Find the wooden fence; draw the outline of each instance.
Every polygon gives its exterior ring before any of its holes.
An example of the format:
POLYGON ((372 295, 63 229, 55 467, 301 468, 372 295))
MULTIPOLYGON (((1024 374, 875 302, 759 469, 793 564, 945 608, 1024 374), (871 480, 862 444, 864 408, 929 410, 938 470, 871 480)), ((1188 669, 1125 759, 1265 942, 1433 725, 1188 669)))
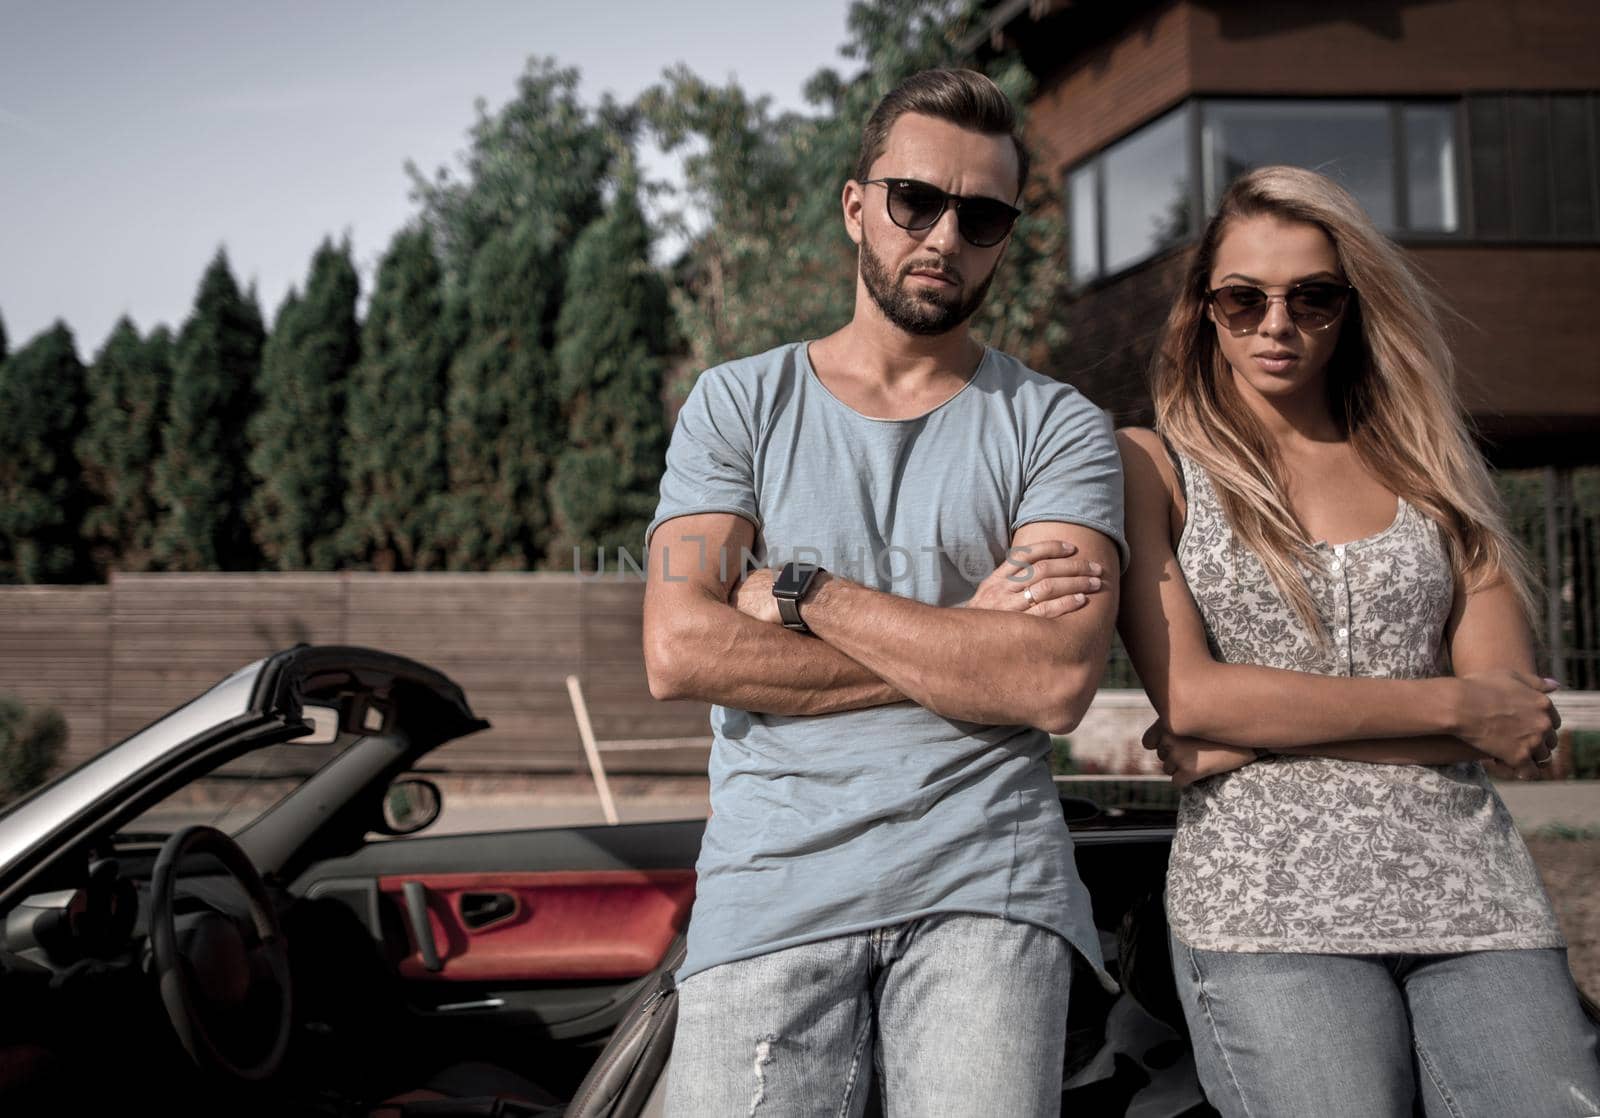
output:
MULTIPOLYGON (((430 757, 456 773, 581 771, 585 762, 564 679, 574 673, 582 682, 598 738, 702 738, 709 745, 708 708, 702 703, 654 701, 647 690, 641 651, 643 583, 635 573, 585 577, 569 574, 387 574, 350 573, 115 575, 107 586, 0 587, 0 690, 30 704, 52 704, 65 714, 70 732, 66 764, 75 764, 146 725, 243 665, 298 642, 364 645, 407 655, 441 670, 464 688, 475 711, 494 726, 430 757)), ((681 758, 657 751, 650 758, 607 757, 619 769, 704 769, 704 750, 691 748, 681 758)))
MULTIPOLYGON (((411 656, 446 673, 465 689, 473 708, 494 727, 430 755, 427 764, 460 774, 587 772, 583 749, 564 679, 571 673, 581 680, 597 739, 686 739, 684 750, 606 751, 606 768, 616 772, 704 772, 709 741, 708 707, 698 702, 655 702, 648 693, 641 653, 643 583, 636 574, 580 577, 572 574, 383 574, 354 572, 334 574, 115 575, 108 586, 0 587, 0 692, 61 709, 69 724, 68 766, 122 739, 249 662, 300 641, 367 645, 411 656)), ((1084 765, 1106 772, 1147 770, 1153 759, 1139 748, 1139 735, 1153 716, 1143 693, 1112 674, 1083 723, 1072 735, 1072 754, 1084 765)), ((1566 725, 1574 729, 1600 729, 1600 692, 1563 691, 1556 697, 1566 725)))

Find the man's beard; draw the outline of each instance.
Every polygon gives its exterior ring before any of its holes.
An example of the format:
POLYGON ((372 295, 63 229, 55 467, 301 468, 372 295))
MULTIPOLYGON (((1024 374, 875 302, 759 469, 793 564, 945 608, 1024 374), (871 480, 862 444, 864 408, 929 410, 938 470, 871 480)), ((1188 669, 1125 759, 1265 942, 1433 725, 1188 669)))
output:
POLYGON ((881 259, 873 251, 864 236, 859 249, 859 270, 868 292, 877 306, 891 323, 908 333, 926 336, 945 334, 965 322, 983 303, 994 274, 993 269, 964 299, 960 297, 960 274, 936 261, 913 261, 904 266, 899 277, 892 279, 881 259), (945 299, 945 293, 930 288, 912 293, 900 285, 912 269, 941 268, 958 285, 945 299))

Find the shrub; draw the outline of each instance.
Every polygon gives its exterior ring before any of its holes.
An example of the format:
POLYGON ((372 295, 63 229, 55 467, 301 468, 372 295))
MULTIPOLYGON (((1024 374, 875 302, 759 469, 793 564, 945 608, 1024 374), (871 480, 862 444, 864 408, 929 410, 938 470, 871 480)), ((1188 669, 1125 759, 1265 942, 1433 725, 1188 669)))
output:
POLYGON ((67 739, 67 728, 64 718, 56 709, 47 707, 29 710, 15 699, 0 696, 0 802, 20 797, 45 782, 60 759, 67 739))
POLYGON ((1570 740, 1571 756, 1571 776, 1576 779, 1600 779, 1600 731, 1592 730, 1577 730, 1572 732, 1570 740))
POLYGON ((1053 775, 1079 775, 1080 770, 1072 758, 1071 747, 1071 738, 1062 736, 1051 736, 1051 768, 1053 775))

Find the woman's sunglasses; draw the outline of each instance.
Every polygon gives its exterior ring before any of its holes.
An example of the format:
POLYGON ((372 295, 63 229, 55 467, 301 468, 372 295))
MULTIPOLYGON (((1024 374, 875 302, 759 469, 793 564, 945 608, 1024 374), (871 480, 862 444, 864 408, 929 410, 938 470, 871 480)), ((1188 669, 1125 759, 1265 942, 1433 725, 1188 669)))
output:
POLYGON ((1269 295, 1259 287, 1247 285, 1228 285, 1206 292, 1205 297, 1224 326, 1235 336, 1243 336, 1258 330, 1266 315, 1272 299, 1282 299, 1289 316, 1296 326, 1308 331, 1321 331, 1332 325, 1340 316, 1355 290, 1353 286, 1324 282, 1311 282, 1294 286, 1281 296, 1269 295))
POLYGON ((861 185, 881 185, 886 188, 888 216, 896 225, 909 231, 920 231, 934 227, 949 206, 955 206, 959 231, 963 238, 976 247, 991 247, 1004 239, 1021 213, 1019 209, 996 199, 980 196, 965 197, 948 193, 933 185, 916 180, 887 178, 861 181, 861 185))

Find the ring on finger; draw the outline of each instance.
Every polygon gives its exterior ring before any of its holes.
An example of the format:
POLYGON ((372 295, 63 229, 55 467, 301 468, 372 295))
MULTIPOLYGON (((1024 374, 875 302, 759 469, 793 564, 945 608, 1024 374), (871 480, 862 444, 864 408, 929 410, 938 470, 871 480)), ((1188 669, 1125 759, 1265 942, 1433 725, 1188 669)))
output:
POLYGON ((1030 586, 1023 587, 1023 594, 1030 606, 1038 604, 1037 600, 1034 595, 1030 586))

